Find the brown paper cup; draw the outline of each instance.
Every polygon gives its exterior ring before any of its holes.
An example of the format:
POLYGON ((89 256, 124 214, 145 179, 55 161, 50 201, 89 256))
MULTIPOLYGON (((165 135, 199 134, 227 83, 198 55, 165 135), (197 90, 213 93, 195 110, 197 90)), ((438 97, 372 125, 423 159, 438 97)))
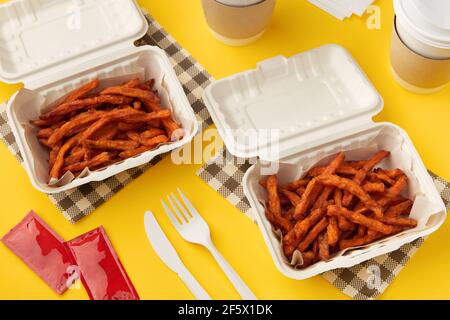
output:
POLYGON ((392 34, 391 53, 391 63, 394 75, 399 83, 408 90, 418 93, 432 93, 440 90, 450 82, 450 59, 434 59, 423 56, 411 50, 401 39, 397 31, 396 20, 394 20, 394 29, 392 34))
POLYGON ((275 5, 276 0, 263 0, 252 5, 246 6, 236 6, 226 5, 214 0, 202 0, 202 4, 207 22, 214 36, 223 42, 230 45, 244 45, 252 42, 258 39, 264 32, 271 19, 275 5))

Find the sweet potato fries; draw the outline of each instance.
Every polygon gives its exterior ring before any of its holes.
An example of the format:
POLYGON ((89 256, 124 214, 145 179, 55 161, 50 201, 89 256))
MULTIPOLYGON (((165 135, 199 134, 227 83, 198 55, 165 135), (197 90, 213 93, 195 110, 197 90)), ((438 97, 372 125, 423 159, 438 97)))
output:
POLYGON ((405 174, 399 169, 390 170, 374 169, 381 161, 390 155, 388 151, 380 151, 367 161, 346 162, 344 153, 339 153, 328 166, 314 167, 301 179, 291 182, 284 186, 280 186, 275 175, 259 182, 267 191, 266 216, 274 228, 282 232, 282 246, 284 255, 290 260, 296 250, 303 254, 303 269, 320 260, 326 260, 341 251, 349 248, 367 245, 378 240, 417 226, 417 221, 408 217, 414 201, 402 197, 401 193, 407 186, 408 180, 405 174))
POLYGON ((100 81, 95 79, 76 90, 68 94, 62 102, 51 110, 41 115, 39 119, 31 121, 32 125, 38 128, 37 138, 43 146, 49 150, 49 171, 50 179, 59 179, 66 173, 70 171, 76 176, 86 169, 97 170, 154 149, 164 143, 181 139, 184 134, 183 130, 173 118, 170 110, 163 107, 157 91, 153 89, 154 81, 142 82, 137 78, 119 86, 106 88, 99 92, 100 81))

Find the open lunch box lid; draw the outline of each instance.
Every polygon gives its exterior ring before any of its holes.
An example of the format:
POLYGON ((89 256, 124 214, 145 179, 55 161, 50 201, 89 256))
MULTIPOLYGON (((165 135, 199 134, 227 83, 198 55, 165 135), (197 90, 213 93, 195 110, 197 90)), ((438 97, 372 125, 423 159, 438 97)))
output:
POLYGON ((140 38, 147 32, 148 26, 147 22, 134 0, 76 0, 72 1, 58 0, 49 1, 33 0, 15 0, 0 6, 0 80, 9 83, 22 82, 26 85, 37 81, 42 82, 49 77, 53 80, 58 71, 61 75, 61 69, 76 67, 85 62, 132 45, 132 41, 140 38))
POLYGON ((319 145, 328 140, 342 137, 374 125, 372 118, 382 110, 383 99, 348 51, 338 45, 327 45, 289 57, 280 56, 258 63, 256 69, 243 72, 214 82, 207 87, 203 98, 208 109, 229 152, 235 156, 245 158, 257 157, 267 161, 276 161, 293 155, 299 152, 319 145))

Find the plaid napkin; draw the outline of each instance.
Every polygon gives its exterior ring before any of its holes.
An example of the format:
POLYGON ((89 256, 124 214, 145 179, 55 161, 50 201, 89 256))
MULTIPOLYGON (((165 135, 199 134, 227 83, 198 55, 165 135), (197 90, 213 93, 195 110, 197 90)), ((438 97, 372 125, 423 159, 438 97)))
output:
MULTIPOLYGON (((201 101, 203 90, 208 84, 211 77, 150 15, 146 14, 146 17, 149 23, 149 29, 146 35, 135 43, 137 46, 146 45, 157 45, 167 53, 186 94, 201 124, 202 128, 205 128, 213 123, 204 105, 201 101)), ((146 165, 128 170, 106 180, 99 182, 93 182, 69 191, 48 196, 50 199, 71 223, 73 223, 88 215, 118 192, 128 184, 141 175, 151 167, 160 161, 163 157, 156 157, 152 162, 146 165)), ((0 138, 21 163, 23 162, 19 150, 7 121, 6 113, 3 106, 0 105, 0 138)))
MULTIPOLYGON (((393 252, 372 259, 350 268, 338 269, 326 272, 322 276, 334 285, 345 294, 355 299, 363 300, 372 299, 383 293, 396 276, 423 243, 425 239, 418 239, 415 241, 405 245, 393 252)), ((225 149, 221 154, 203 166, 197 173, 206 182, 236 207, 244 213, 255 222, 252 211, 243 191, 242 180, 245 173, 251 166, 250 162, 243 159, 235 158, 231 161, 226 161, 227 157, 225 149)), ((439 192, 445 203, 447 210, 450 210, 450 183, 430 172, 431 175, 439 192)))

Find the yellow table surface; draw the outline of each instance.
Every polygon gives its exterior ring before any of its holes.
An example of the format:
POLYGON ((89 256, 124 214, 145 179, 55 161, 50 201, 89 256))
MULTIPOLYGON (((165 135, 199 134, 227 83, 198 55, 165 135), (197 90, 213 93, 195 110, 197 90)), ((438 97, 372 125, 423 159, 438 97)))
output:
MULTIPOLYGON (((219 249, 260 299, 344 299, 348 298, 320 276, 302 281, 287 279, 275 268, 258 227, 194 174, 200 165, 174 166, 168 157, 124 189, 91 215, 72 226, 46 196, 33 188, 23 168, 4 145, 0 143, 0 235, 4 234, 21 220, 30 209, 34 209, 58 233, 65 239, 70 239, 99 226, 104 226, 142 299, 189 299, 194 298, 183 284, 158 258, 147 241, 143 227, 144 210, 150 209, 154 211, 162 227, 187 266, 214 299, 235 299, 239 297, 211 256, 202 248, 189 244, 182 240, 170 223, 159 203, 159 199, 177 187, 184 188, 211 227, 213 239, 219 249)), ((396 123, 408 132, 427 167, 446 179, 450 179, 448 131, 450 116, 450 86, 440 93, 426 96, 414 95, 404 90, 395 83, 390 71, 389 47, 393 16, 392 1, 379 0, 375 3, 381 8, 381 30, 370 30, 366 24, 368 16, 351 18, 343 23, 314 7, 305 0, 279 0, 269 29, 261 40, 247 47, 235 48, 222 45, 211 36, 204 19, 199 0, 140 0, 140 4, 172 35, 217 79, 255 66, 258 61, 282 54, 288 56, 328 43, 336 43, 344 46, 352 53, 385 99, 385 108, 376 120, 396 123)), ((446 222, 442 228, 428 238, 425 243, 380 298, 384 299, 419 298, 450 298, 450 223, 446 222)), ((61 297, 57 295, 4 246, 0 243, 0 299, 88 299, 84 288, 70 290, 61 297)), ((0 83, 0 101, 6 100, 21 86, 0 83)))

